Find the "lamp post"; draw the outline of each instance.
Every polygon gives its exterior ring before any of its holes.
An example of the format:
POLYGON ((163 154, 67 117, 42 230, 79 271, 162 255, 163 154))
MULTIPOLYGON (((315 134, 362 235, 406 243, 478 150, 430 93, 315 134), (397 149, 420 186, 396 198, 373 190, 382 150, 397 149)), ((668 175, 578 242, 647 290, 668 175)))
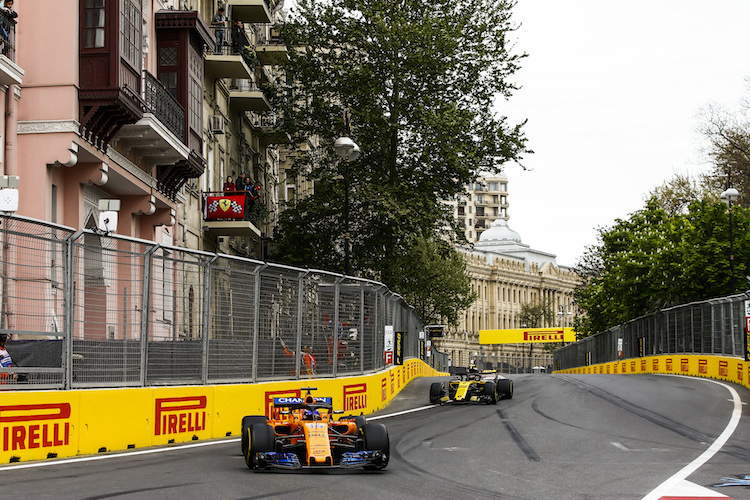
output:
POLYGON ((732 204, 739 199, 739 194, 738 190, 732 187, 730 187, 720 194, 720 199, 728 206, 729 218, 730 242, 730 255, 729 259, 730 263, 730 295, 735 294, 735 285, 733 243, 733 219, 732 204))
POLYGON ((344 174, 344 269, 344 275, 350 275, 350 246, 349 223, 349 162, 355 160, 359 157, 360 151, 359 147, 352 139, 348 137, 349 131, 349 124, 348 117, 346 114, 344 119, 345 127, 345 132, 347 135, 340 137, 334 142, 334 148, 338 156, 342 157, 345 165, 344 174))

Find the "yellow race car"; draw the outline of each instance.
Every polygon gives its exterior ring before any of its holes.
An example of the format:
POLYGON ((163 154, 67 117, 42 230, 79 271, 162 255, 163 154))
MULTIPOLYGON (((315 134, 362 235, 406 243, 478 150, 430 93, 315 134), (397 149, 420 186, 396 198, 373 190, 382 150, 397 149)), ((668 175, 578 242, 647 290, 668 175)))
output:
POLYGON ((474 369, 456 368, 455 378, 447 382, 436 382, 431 384, 429 398, 431 404, 439 404, 455 402, 495 404, 502 399, 511 399, 513 395, 513 382, 499 375, 496 370, 486 370, 481 373, 474 369))
POLYGON ((313 469, 362 467, 368 470, 382 470, 387 466, 390 454, 389 439, 386 427, 380 423, 367 423, 365 416, 346 416, 334 421, 331 397, 314 397, 309 393, 317 388, 302 388, 308 394, 304 397, 286 397, 274 398, 269 417, 249 415, 242 418, 242 452, 248 467, 255 470, 271 468, 288 469, 313 469))

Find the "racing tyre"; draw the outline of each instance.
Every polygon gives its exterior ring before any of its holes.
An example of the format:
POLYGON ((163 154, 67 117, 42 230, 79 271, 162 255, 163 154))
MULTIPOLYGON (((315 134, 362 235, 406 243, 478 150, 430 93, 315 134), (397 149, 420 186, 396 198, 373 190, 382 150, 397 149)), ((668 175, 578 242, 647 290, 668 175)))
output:
POLYGON ((259 465, 255 459, 255 455, 260 452, 270 452, 274 451, 275 445, 275 435, 273 427, 265 423, 259 423, 251 425, 248 430, 249 440, 247 452, 245 454, 245 462, 249 469, 257 469, 259 465))
POLYGON ((242 421, 241 432, 241 448, 242 456, 245 456, 247 453, 249 438, 249 429, 252 425, 257 424, 265 424, 267 420, 265 416, 254 416, 247 416, 243 417, 242 421))
POLYGON ((487 381, 484 385, 484 395, 489 397, 488 398, 487 404, 497 404, 498 399, 498 395, 496 391, 496 387, 494 382, 487 381))
POLYGON ((442 394, 442 383, 436 382, 431 384, 430 389, 429 398, 431 404, 436 404, 440 402, 442 394))
POLYGON ((382 451, 385 457, 378 463, 371 465, 365 466, 365 470, 382 470, 388 465, 390 453, 390 448, 388 432, 384 424, 378 423, 367 423, 362 429, 364 440, 364 444, 365 450, 372 451, 382 451))
POLYGON ((506 379, 501 379, 497 381, 498 387, 498 394, 500 395, 499 399, 512 399, 513 395, 513 384, 512 380, 506 379))

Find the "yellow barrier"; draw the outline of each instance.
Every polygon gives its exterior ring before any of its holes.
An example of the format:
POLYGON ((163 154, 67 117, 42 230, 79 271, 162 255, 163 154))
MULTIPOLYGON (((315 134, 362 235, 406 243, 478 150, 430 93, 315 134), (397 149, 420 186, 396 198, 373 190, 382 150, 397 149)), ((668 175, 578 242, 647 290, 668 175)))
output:
POLYGON ((266 415, 273 397, 301 395, 303 387, 317 387, 316 395, 333 397, 334 409, 357 415, 370 413, 385 407, 407 383, 417 377, 444 375, 420 360, 410 359, 404 365, 371 375, 334 379, 317 379, 237 385, 130 388, 103 390, 41 391, 31 392, 4 392, 0 406, 0 463, 16 462, 146 447, 171 443, 239 435, 241 418, 246 415, 266 415))
POLYGON ((704 355, 675 354, 626 359, 619 361, 591 365, 562 370, 555 370, 554 373, 580 374, 642 374, 647 373, 674 374, 703 377, 732 382, 750 388, 750 363, 738 358, 704 355))

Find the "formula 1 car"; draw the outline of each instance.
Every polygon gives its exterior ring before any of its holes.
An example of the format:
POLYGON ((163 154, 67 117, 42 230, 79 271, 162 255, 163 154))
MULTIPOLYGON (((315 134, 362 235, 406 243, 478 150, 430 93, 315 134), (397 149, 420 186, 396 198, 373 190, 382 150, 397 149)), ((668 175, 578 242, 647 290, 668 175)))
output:
POLYGON ((496 370, 486 370, 481 373, 475 370, 468 370, 464 369, 455 369, 457 377, 445 383, 437 382, 431 384, 429 398, 431 404, 439 404, 451 402, 471 402, 491 404, 495 404, 501 399, 511 399, 513 395, 513 381, 499 376, 496 370))
POLYGON ((365 416, 344 416, 337 421, 333 421, 332 397, 314 397, 309 393, 317 388, 302 388, 308 394, 304 397, 286 397, 274 398, 270 419, 263 416, 245 416, 242 420, 242 452, 248 467, 254 470, 273 468, 286 469, 313 469, 362 467, 367 470, 382 470, 388 465, 390 452, 389 438, 386 427, 380 423, 367 423, 365 416))

